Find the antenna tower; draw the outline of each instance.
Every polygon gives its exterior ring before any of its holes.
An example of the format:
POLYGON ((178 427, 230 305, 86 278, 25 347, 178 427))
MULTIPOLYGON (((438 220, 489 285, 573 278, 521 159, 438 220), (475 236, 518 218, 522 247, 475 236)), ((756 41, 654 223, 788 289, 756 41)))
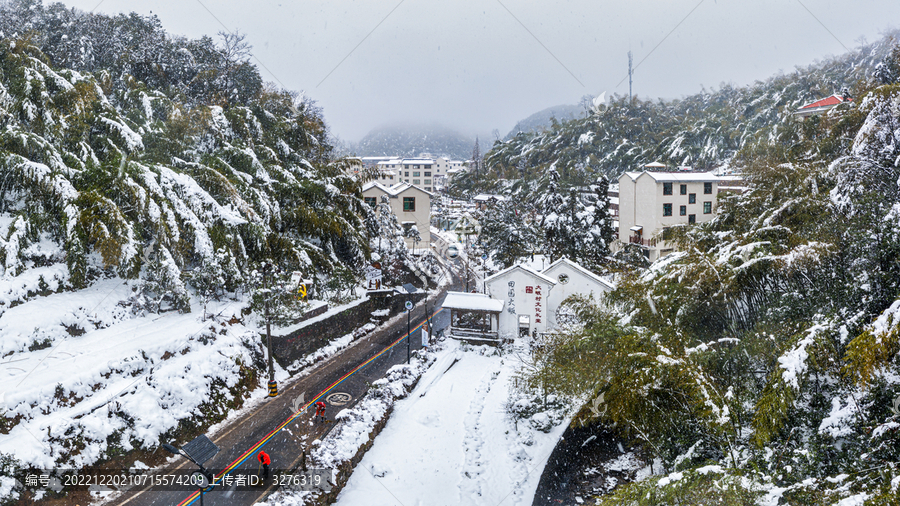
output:
POLYGON ((629 103, 633 102, 632 101, 632 77, 633 73, 632 64, 632 53, 630 50, 628 53, 628 68, 629 90, 629 103))

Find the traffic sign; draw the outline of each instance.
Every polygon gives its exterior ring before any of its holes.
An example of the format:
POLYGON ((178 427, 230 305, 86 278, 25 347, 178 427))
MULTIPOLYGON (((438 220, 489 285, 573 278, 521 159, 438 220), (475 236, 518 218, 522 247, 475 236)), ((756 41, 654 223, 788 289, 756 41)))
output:
POLYGON ((410 301, 406 301, 405 306, 405 307, 407 310, 411 310, 413 307, 413 303, 410 301))
POLYGON ((481 258, 483 259, 481 260, 485 260, 489 257, 488 256, 485 252, 484 254, 482 254, 481 258))

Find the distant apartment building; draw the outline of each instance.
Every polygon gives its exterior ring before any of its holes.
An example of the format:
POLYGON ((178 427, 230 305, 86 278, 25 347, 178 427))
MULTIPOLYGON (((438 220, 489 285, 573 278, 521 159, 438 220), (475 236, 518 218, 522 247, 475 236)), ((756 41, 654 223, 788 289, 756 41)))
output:
POLYGON ((618 199, 619 241, 625 244, 635 244, 640 245, 649 261, 653 261, 674 251, 674 246, 662 241, 657 235, 664 229, 674 225, 699 223, 711 220, 717 211, 717 199, 719 178, 712 173, 656 172, 626 172, 619 178, 618 199))
POLYGON ((375 181, 381 184, 389 186, 399 183, 408 183, 429 192, 435 192, 447 185, 452 174, 463 168, 464 162, 443 157, 434 158, 427 154, 417 158, 383 157, 365 157, 361 159, 364 165, 378 168, 378 175, 375 181))
POLYGON ((388 196, 392 210, 405 232, 414 225, 419 232, 420 238, 418 244, 411 238, 406 238, 406 244, 410 249, 425 250, 430 249, 431 235, 430 236, 431 202, 432 194, 418 187, 405 183, 399 183, 389 186, 377 182, 371 181, 363 186, 362 191, 365 203, 374 208, 380 203, 382 195, 388 196))

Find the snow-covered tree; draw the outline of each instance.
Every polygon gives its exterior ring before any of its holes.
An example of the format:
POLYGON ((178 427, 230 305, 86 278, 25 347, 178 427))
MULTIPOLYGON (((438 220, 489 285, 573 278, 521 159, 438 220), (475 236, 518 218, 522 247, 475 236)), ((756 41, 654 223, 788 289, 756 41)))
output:
POLYGON ((533 253, 535 244, 538 239, 530 226, 526 225, 524 209, 520 202, 510 199, 506 199, 489 206, 479 217, 478 221, 482 224, 477 241, 494 262, 505 268, 515 264, 521 259, 533 253))
POLYGON ((482 164, 482 156, 481 151, 479 145, 479 140, 476 135, 475 143, 472 154, 471 160, 471 164, 470 168, 474 174, 481 174, 482 164))
POLYGON ((546 191, 538 202, 538 207, 541 217, 540 228, 543 232, 543 251, 552 261, 568 255, 574 249, 574 243, 572 235, 572 220, 576 203, 562 195, 559 185, 560 175, 552 166, 547 173, 548 182, 546 191))
POLYGON ((609 211, 609 198, 608 194, 609 180, 605 175, 601 175, 594 187, 596 198, 590 210, 590 222, 585 239, 584 247, 580 249, 579 261, 589 268, 597 270, 606 263, 606 258, 610 253, 610 245, 614 239, 613 221, 609 211))

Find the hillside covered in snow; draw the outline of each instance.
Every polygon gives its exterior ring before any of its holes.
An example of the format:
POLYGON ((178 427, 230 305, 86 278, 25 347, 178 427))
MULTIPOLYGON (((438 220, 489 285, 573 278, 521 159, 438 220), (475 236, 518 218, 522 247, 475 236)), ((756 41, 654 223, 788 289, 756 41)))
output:
POLYGON ((362 201, 359 181, 334 154, 322 112, 305 96, 263 82, 239 33, 193 40, 168 35, 154 16, 93 14, 30 0, 0 2, 0 382, 0 502, 15 496, 10 475, 15 469, 60 466, 80 467, 114 459, 130 451, 155 449, 161 440, 224 418, 258 386, 258 370, 264 369, 259 332, 242 320, 269 296, 275 316, 289 322, 301 314, 307 303, 286 288, 292 277, 311 281, 309 298, 338 300, 354 289, 371 255, 388 254, 401 265, 408 258, 396 220, 380 219, 362 201), (260 273, 265 264, 277 266, 269 282, 280 288, 277 297, 267 290, 260 273))
POLYGON ((504 187, 496 182, 496 178, 538 180, 551 166, 559 172, 564 183, 579 185, 591 183, 603 174, 613 180, 626 170, 638 170, 645 164, 656 161, 667 164, 670 169, 686 165, 698 170, 710 170, 725 167, 740 169, 758 154, 759 150, 771 143, 790 145, 798 139, 804 125, 790 114, 803 105, 843 91, 857 98, 866 87, 875 66, 886 57, 899 33, 895 32, 874 43, 863 46, 853 52, 828 58, 745 86, 724 83, 717 89, 705 89, 696 94, 672 100, 646 100, 636 96, 630 102, 628 96, 613 95, 594 113, 586 117, 580 113, 575 119, 555 118, 547 129, 519 132, 495 144, 484 156, 487 178, 460 179, 457 183, 461 191, 473 186, 481 191, 502 191, 504 187))
MULTIPOLYGON (((804 99, 801 93, 757 112, 780 120, 721 132, 733 142, 734 158, 725 151, 709 151, 708 162, 740 162, 747 190, 721 198, 716 218, 703 224, 673 226, 666 232, 676 250, 646 268, 625 269, 615 291, 599 306, 586 299, 570 302, 570 327, 550 336, 537 354, 527 383, 567 398, 591 398, 574 420, 601 435, 609 428, 630 441, 657 474, 609 492, 599 482, 580 491, 600 505, 729 504, 895 505, 900 494, 900 185, 900 45, 884 41, 888 49, 879 60, 858 64, 859 53, 836 59, 830 69, 843 68, 846 80, 856 81, 853 103, 799 123, 788 114, 804 99)), ((635 145, 635 162, 658 156, 681 164, 685 158, 664 158, 667 143, 635 145)), ((719 110, 711 106, 707 116, 698 108, 702 124, 710 125, 719 110)), ((604 157, 615 152, 593 147, 589 156, 604 157)), ((557 133, 561 140, 563 130, 607 117, 564 126, 557 133)), ((704 158, 704 151, 697 148, 689 162, 704 158)))
POLYGON ((396 124, 382 126, 372 130, 358 142, 351 146, 352 151, 360 156, 395 156, 411 158, 419 156, 424 153, 428 153, 434 156, 443 156, 451 159, 466 160, 471 156, 475 139, 450 128, 435 124, 396 124))

